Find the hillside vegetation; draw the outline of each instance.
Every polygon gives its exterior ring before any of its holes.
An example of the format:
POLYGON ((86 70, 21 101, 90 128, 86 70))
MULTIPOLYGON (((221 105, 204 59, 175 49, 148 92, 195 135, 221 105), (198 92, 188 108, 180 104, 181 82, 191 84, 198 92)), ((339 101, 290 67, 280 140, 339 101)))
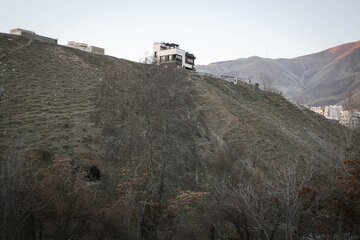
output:
MULTIPOLYGON (((173 70, 159 66, 136 63, 108 56, 101 56, 62 46, 32 41, 19 36, 0 34, 0 145, 2 200, 1 238, 6 239, 219 239, 227 237, 247 239, 297 239, 310 233, 335 234, 324 226, 318 227, 318 221, 305 227, 304 223, 310 219, 319 219, 305 203, 317 205, 328 193, 321 195, 319 189, 335 181, 344 160, 350 160, 359 155, 359 135, 306 109, 294 105, 278 94, 260 90, 249 84, 234 84, 215 78, 203 76, 180 69, 173 70), (297 207, 285 205, 285 185, 290 183, 297 207), (299 191, 303 193, 304 199, 298 200, 299 191), (261 205, 255 205, 255 196, 261 205), (262 212, 256 208, 263 204, 262 212)), ((328 225, 338 224, 338 220, 326 219, 328 225)), ((352 225, 345 225, 352 231, 352 225)))

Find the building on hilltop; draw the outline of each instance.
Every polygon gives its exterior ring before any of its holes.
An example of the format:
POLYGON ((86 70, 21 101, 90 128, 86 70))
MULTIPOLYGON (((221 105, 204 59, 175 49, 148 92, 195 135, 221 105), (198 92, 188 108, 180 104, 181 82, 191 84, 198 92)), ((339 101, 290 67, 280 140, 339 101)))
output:
POLYGON ((92 46, 88 46, 89 53, 90 52, 95 54, 104 55, 105 51, 105 49, 103 48, 92 46))
POLYGON ((89 46, 85 43, 80 43, 73 41, 69 41, 67 45, 69 47, 78 49, 83 51, 92 53, 102 55, 104 55, 105 51, 105 49, 103 48, 93 46, 89 46))
POLYGON ((69 41, 71 42, 68 42, 67 46, 70 47, 82 50, 82 51, 86 51, 86 48, 89 46, 85 43, 81 43, 73 41, 69 41))
POLYGON ((177 67, 182 67, 191 70, 195 70, 195 61, 196 57, 192 54, 181 49, 179 49, 179 44, 160 42, 156 42, 153 46, 154 61, 158 64, 164 64, 168 66, 177 67))
POLYGON ((10 30, 10 34, 18 35, 43 42, 57 44, 58 40, 56 39, 51 38, 39 35, 38 36, 35 32, 19 28, 14 29, 10 30))

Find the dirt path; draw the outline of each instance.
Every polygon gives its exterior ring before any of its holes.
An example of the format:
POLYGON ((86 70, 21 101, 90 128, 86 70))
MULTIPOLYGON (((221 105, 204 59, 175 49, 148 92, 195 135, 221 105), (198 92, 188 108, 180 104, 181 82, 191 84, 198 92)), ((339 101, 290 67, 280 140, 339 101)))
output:
POLYGON ((234 127, 234 123, 236 122, 236 118, 227 108, 224 103, 222 99, 219 95, 217 95, 218 97, 213 99, 218 100, 218 105, 220 112, 224 115, 225 119, 225 124, 221 129, 221 133, 220 131, 221 136, 223 136, 234 127))
POLYGON ((33 40, 34 39, 29 39, 29 41, 23 45, 16 48, 12 50, 10 50, 6 52, 0 54, 0 59, 1 59, 9 55, 10 54, 19 50, 32 44, 33 40))
POLYGON ((218 111, 223 117, 221 120, 225 121, 225 125, 221 126, 218 133, 220 137, 224 137, 225 134, 229 131, 234 128, 238 121, 237 120, 238 118, 231 113, 228 109, 221 96, 218 92, 213 89, 211 89, 203 84, 198 83, 198 86, 201 90, 201 96, 207 104, 206 105, 210 108, 216 108, 218 111))

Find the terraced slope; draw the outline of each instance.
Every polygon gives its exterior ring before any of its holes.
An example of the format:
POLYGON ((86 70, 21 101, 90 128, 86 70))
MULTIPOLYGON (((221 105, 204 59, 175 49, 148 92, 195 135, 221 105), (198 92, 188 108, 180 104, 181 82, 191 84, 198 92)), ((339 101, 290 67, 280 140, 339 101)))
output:
MULTIPOLYGON (((94 61, 98 61, 101 65, 104 60, 100 60, 97 55, 92 55, 68 48, 34 41, 29 41, 22 37, 3 34, 0 39, 3 56, 0 60, 1 98, 1 121, 0 125, 1 139, 1 150, 14 149, 28 150, 33 149, 47 149, 54 152, 67 152, 85 146, 90 149, 97 147, 91 144, 98 134, 91 119, 96 108, 94 102, 98 87, 101 83, 102 71, 98 71, 91 61, 87 61, 85 57, 89 57, 94 61)), ((110 57, 103 57, 106 61, 115 61, 110 57)), ((115 60, 119 62, 125 61, 115 60)))

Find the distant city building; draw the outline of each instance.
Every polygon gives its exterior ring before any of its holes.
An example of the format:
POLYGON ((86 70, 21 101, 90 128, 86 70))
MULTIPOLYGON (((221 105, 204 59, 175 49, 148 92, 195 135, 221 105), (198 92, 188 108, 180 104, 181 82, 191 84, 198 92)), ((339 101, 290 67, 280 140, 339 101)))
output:
POLYGON ((321 115, 322 115, 328 119, 335 120, 339 121, 339 123, 351 129, 360 129, 360 109, 343 110, 343 106, 330 105, 332 106, 314 107, 310 107, 310 111, 311 110, 321 115))
POLYGON ((332 106, 314 107, 310 107, 310 111, 311 110, 321 115, 322 115, 327 118, 333 120, 340 120, 340 113, 343 109, 343 107, 342 106, 330 105, 332 106))
POLYGON ((80 43, 73 41, 69 41, 67 45, 69 47, 78 49, 83 51, 92 53, 102 55, 104 55, 105 51, 105 49, 103 48, 93 46, 89 46, 85 43, 80 43))
POLYGON ((348 127, 349 127, 350 111, 346 110, 344 110, 340 112, 340 118, 339 123, 340 123, 348 127))
POLYGON ((329 118, 329 107, 327 106, 323 106, 325 107, 310 107, 310 111, 311 110, 317 113, 326 117, 327 118, 329 118))
POLYGON ((329 117, 329 113, 330 109, 329 106, 325 106, 324 109, 324 116, 328 118, 329 117))
POLYGON ((330 105, 329 108, 328 118, 334 120, 340 120, 340 113, 343 109, 343 107, 342 106, 330 105))
POLYGON ((43 42, 57 44, 58 40, 56 39, 51 38, 39 35, 38 36, 35 32, 19 28, 16 28, 16 29, 9 30, 11 34, 23 36, 32 39, 37 40, 43 42))
POLYGON ((179 45, 177 44, 172 43, 158 42, 159 43, 154 43, 153 47, 154 59, 158 64, 164 64, 175 67, 179 66, 190 70, 195 70, 194 66, 196 57, 192 54, 181 49, 179 49, 179 45))
POLYGON ((351 129, 360 129, 360 109, 354 109, 350 110, 345 110, 341 111, 340 115, 340 119, 339 123, 340 123, 351 129))
POLYGON ((310 110, 311 110, 321 115, 324 115, 323 107, 312 107, 311 105, 310 110))

